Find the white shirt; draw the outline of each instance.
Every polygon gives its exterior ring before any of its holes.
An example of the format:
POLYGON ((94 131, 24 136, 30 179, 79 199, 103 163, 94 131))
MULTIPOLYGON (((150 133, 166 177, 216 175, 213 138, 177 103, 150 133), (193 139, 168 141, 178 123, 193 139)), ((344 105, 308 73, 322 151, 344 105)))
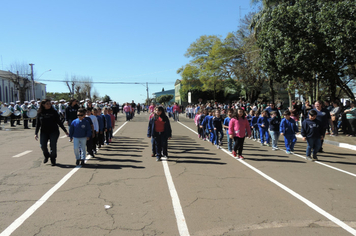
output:
POLYGON ((96 116, 92 115, 88 116, 90 117, 93 123, 94 129, 96 132, 99 132, 99 126, 98 121, 96 116))

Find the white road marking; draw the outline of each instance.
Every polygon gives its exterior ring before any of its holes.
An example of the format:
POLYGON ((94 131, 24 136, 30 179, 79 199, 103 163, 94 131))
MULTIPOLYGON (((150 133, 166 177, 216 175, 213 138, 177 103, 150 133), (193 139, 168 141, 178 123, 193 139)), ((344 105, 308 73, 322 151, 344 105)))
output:
MULTIPOLYGON (((83 166, 79 165, 73 169, 66 175, 54 186, 47 192, 34 204, 27 210, 18 218, 1 233, 0 236, 8 236, 10 235, 20 226, 39 208, 57 191, 60 187, 66 183, 66 181, 70 179, 70 178, 83 166)), ((116 134, 127 122, 126 122, 116 130, 115 133, 116 134)), ((90 154, 86 158, 85 162, 91 158, 90 154)))
MULTIPOLYGON (((352 176, 356 177, 356 174, 340 169, 329 165, 321 162, 319 161, 315 161, 313 162, 324 166, 338 171, 352 176)), ((306 157, 303 156, 295 153, 294 152, 290 152, 294 155, 306 160, 306 157)), ((280 150, 285 151, 284 149, 280 149, 280 150)))
POLYGON ((25 151, 21 153, 14 156, 13 157, 13 158, 17 158, 25 155, 32 152, 34 150, 27 150, 29 151, 25 151))
POLYGON ((60 139, 66 138, 68 136, 66 135, 62 136, 61 135, 60 139))
POLYGON ((190 236, 186 222, 177 192, 173 181, 172 178, 167 161, 162 159, 162 162, 168 186, 172 200, 173 207, 176 218, 178 228, 180 236, 190 236))
MULTIPOLYGON (((330 220, 344 229, 350 233, 354 235, 356 235, 356 230, 337 218, 333 216, 316 205, 310 201, 294 191, 277 181, 264 173, 246 162, 242 160, 238 159, 237 159, 230 153, 226 150, 222 148, 220 149, 230 156, 237 160, 244 165, 257 173, 266 179, 273 183, 287 192, 296 198, 304 203, 311 208, 330 220)), ((197 134, 197 132, 191 129, 183 124, 179 122, 178 122, 190 130, 197 134)))

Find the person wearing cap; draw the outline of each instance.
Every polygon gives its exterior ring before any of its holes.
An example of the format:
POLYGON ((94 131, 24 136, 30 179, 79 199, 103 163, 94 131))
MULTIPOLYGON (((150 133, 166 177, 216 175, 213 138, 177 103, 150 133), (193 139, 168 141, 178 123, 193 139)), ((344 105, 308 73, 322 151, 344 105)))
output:
MULTIPOLYGON (((29 106, 29 110, 33 109, 37 111, 38 109, 37 104, 36 106, 36 102, 35 100, 31 100, 30 102, 31 104, 29 106)), ((36 121, 37 121, 35 117, 33 120, 32 118, 32 127, 36 127, 36 121)))
POLYGON ((59 108, 59 112, 60 118, 62 123, 64 123, 65 119, 65 111, 66 109, 65 100, 63 99, 60 100, 59 108))
MULTIPOLYGON (((8 122, 8 117, 4 117, 4 124, 8 122)), ((7 103, 3 103, 3 104, 4 107, 8 107, 8 104, 7 103)))
POLYGON ((81 100, 79 106, 79 108, 85 108, 84 105, 84 100, 81 100))
POLYGON ((28 101, 25 101, 23 105, 21 107, 22 113, 23 115, 24 129, 31 129, 28 126, 28 101))
POLYGON ((11 112, 10 121, 11 127, 16 127, 14 123, 15 123, 16 116, 14 114, 14 110, 15 112, 14 107, 15 103, 14 102, 10 102, 10 104, 8 108, 9 108, 12 113, 11 112))
MULTIPOLYGON (((21 114, 21 108, 20 101, 16 101, 16 104, 14 106, 14 111, 19 111, 20 113, 21 114)), ((14 118, 17 120, 17 125, 21 125, 20 121, 21 117, 21 115, 17 117, 14 118)))

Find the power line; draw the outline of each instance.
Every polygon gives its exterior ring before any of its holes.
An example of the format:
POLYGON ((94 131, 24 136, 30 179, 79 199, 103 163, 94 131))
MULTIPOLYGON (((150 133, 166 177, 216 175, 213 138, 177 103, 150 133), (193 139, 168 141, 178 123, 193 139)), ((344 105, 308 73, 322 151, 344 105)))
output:
MULTIPOLYGON (((145 82, 119 82, 121 81, 113 82, 108 81, 102 82, 88 81, 89 83, 98 84, 141 84, 145 85, 147 83, 145 82)), ((84 83, 87 81, 78 81, 60 80, 53 80, 45 79, 41 79, 36 81, 54 82, 60 82, 64 83, 69 82, 84 83)), ((167 81, 167 83, 147 82, 150 84, 170 84, 173 82, 168 83, 167 81)))

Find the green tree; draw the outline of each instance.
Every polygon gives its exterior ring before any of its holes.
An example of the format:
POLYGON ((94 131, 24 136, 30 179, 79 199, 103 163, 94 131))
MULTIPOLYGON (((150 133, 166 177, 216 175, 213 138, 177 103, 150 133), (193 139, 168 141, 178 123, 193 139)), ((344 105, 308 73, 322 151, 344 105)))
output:
POLYGON ((343 1, 300 0, 294 2, 280 3, 271 10, 265 18, 270 20, 261 23, 261 29, 257 36, 258 44, 262 50, 261 55, 263 69, 269 77, 272 77, 279 82, 295 81, 301 78, 303 82, 311 87, 316 89, 312 97, 318 98, 319 83, 328 85, 331 99, 335 98, 336 88, 335 84, 339 86, 350 98, 355 99, 349 87, 343 82, 344 71, 347 66, 351 64, 355 64, 355 42, 355 34, 350 35, 351 39, 346 39, 348 33, 355 32, 355 14, 352 14, 355 8, 355 2, 343 1))
POLYGON ((71 94, 69 93, 62 93, 54 92, 56 93, 51 92, 47 92, 46 94, 47 98, 48 98, 54 101, 58 101, 62 99, 67 100, 65 101, 69 101, 71 98, 71 94))
POLYGON ((103 103, 104 102, 110 102, 111 100, 110 96, 106 95, 102 98, 103 103))
POLYGON ((170 94, 168 95, 162 95, 157 98, 156 97, 156 102, 160 103, 161 104, 166 104, 173 99, 174 96, 170 94))

